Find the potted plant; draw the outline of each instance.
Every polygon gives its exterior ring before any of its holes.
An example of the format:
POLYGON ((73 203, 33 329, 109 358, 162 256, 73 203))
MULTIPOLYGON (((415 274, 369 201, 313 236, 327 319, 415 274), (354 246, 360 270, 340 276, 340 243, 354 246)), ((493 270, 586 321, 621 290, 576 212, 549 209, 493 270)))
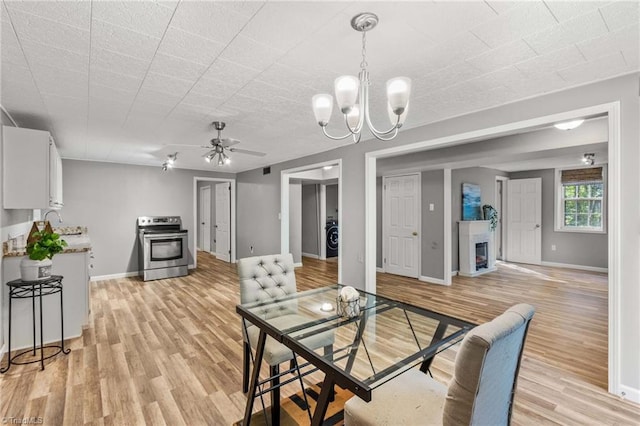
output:
POLYGON ((63 251, 67 244, 64 240, 60 239, 59 234, 45 230, 33 232, 32 238, 27 245, 26 249, 28 257, 23 258, 20 265, 21 274, 22 280, 29 281, 42 280, 50 277, 51 273, 52 259, 54 255, 63 251))
POLYGON ((496 229, 498 222, 498 212, 493 206, 486 204, 482 206, 482 208, 484 216, 484 220, 488 220, 490 223, 490 230, 492 231, 496 229))

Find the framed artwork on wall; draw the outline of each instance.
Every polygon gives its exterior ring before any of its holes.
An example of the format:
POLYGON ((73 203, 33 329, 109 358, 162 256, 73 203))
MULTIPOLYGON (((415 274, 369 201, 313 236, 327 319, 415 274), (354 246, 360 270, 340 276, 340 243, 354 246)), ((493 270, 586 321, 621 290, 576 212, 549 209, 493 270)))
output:
POLYGON ((481 189, 479 185, 470 183, 462 183, 462 221, 475 220, 482 220, 481 201, 481 189))

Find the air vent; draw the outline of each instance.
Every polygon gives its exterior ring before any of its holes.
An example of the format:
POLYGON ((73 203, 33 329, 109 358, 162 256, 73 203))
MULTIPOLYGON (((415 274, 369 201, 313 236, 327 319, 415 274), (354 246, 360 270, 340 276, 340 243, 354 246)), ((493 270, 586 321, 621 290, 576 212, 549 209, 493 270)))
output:
POLYGON ((267 175, 271 173, 271 168, 270 166, 268 167, 264 167, 263 170, 263 175, 267 175))

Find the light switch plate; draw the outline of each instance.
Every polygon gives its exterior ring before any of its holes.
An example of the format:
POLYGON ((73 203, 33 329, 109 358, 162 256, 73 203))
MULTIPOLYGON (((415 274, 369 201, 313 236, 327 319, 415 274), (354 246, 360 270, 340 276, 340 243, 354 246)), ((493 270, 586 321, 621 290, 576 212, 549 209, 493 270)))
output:
POLYGON ((430 203, 429 206, 429 211, 434 211, 435 208, 434 203, 430 203))

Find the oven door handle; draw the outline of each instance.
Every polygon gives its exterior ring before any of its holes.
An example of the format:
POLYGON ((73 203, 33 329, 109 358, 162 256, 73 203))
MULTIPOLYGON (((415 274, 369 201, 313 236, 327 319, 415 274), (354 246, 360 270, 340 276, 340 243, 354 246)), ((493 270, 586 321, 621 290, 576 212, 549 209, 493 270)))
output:
POLYGON ((156 234, 144 234, 144 238, 149 240, 154 239, 180 238, 185 237, 186 237, 188 233, 184 232, 186 233, 176 233, 156 234))

